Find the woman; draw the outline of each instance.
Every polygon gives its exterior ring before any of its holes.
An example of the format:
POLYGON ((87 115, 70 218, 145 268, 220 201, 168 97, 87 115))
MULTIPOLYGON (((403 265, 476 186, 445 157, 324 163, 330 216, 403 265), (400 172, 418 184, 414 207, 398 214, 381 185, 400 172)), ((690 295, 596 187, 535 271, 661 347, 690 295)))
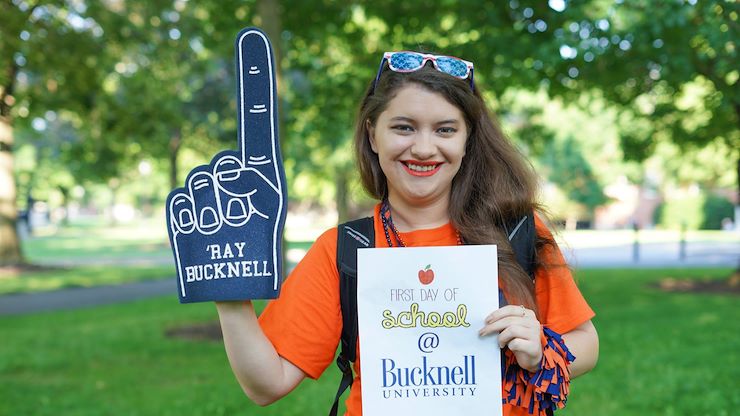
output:
MULTIPOLYGON (((407 52, 385 53, 376 78, 361 103, 355 135, 355 144, 362 181, 367 191, 381 202, 375 208, 374 219, 376 247, 413 246, 438 246, 462 244, 498 244, 500 283, 509 305, 492 312, 480 332, 481 337, 500 332, 499 343, 505 348, 504 415, 529 414, 524 397, 534 397, 534 414, 543 414, 548 407, 561 406, 567 390, 567 364, 572 378, 588 371, 595 365, 598 353, 598 338, 591 321, 593 313, 582 297, 548 229, 537 219, 537 267, 534 281, 518 266, 502 225, 536 210, 536 176, 527 162, 494 123, 474 83, 472 63, 455 58, 407 52), (548 386, 536 383, 533 374, 544 368, 565 373, 559 382, 560 394, 545 399, 541 391, 548 386)), ((231 366, 247 396, 264 406, 286 395, 306 377, 317 379, 333 361, 342 327, 336 261, 337 228, 324 232, 283 285, 280 298, 270 303, 258 320, 251 303, 217 303, 225 344, 231 366)), ((347 415, 361 415, 359 359, 354 366, 356 377, 347 404, 347 415)))

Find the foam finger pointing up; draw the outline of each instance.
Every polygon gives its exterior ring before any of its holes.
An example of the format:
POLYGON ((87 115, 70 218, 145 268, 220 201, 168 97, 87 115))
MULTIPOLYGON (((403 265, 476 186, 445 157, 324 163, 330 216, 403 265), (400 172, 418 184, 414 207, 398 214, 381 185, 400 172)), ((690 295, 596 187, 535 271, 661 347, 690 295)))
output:
POLYGON ((237 95, 239 127, 239 144, 244 166, 262 166, 276 163, 277 153, 277 103, 274 59, 269 41, 263 32, 254 28, 242 30, 236 39, 237 95))

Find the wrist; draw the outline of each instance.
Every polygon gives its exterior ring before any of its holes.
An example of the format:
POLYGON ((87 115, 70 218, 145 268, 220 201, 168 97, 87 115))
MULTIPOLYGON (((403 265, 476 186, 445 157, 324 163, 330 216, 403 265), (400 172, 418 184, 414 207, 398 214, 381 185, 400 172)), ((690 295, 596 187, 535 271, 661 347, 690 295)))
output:
POLYGON ((531 361, 533 362, 529 365, 525 365, 519 364, 522 369, 530 373, 535 373, 541 369, 544 357, 544 355, 541 350, 538 359, 531 361))
POLYGON ((250 312, 254 313, 254 307, 250 299, 245 301, 218 301, 214 302, 216 306, 217 310, 219 314, 230 314, 239 313, 250 312))

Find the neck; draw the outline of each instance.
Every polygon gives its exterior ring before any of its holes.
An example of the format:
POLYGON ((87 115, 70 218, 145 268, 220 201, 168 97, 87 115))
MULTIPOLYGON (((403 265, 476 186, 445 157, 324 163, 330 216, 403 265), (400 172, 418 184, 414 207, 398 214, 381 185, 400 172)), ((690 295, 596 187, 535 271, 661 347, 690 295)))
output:
POLYGON ((393 222, 399 232, 408 232, 423 229, 429 229, 439 227, 446 224, 450 221, 448 209, 449 205, 448 197, 441 198, 422 205, 416 204, 412 204, 400 198, 396 198, 390 196, 389 201, 393 222))

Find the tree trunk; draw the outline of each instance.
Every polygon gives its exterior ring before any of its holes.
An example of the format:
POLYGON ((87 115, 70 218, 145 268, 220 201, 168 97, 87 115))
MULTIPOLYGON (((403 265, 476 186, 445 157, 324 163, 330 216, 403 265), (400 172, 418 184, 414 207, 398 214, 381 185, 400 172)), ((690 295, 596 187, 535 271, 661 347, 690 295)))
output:
POLYGON ((116 179, 112 180, 114 181, 109 181, 109 186, 111 194, 109 205, 109 226, 118 226, 118 220, 116 216, 117 194, 119 186, 116 179))
POLYGON ((281 57, 282 28, 280 4, 279 0, 259 0, 256 6, 258 15, 260 19, 260 26, 270 39, 272 45, 275 62, 276 74, 278 87, 279 87, 281 75, 280 67, 281 57))
POLYGON ((13 131, 9 116, 0 114, 0 266, 20 264, 24 263, 17 227, 17 218, 16 189, 13 171, 13 131))
POLYGON ((65 186, 58 186, 58 189, 62 195, 62 205, 64 212, 63 216, 60 223, 64 226, 69 226, 70 197, 70 189, 65 186))
POLYGON ((173 131, 169 141, 169 150, 170 148, 169 156, 169 175, 170 189, 174 189, 180 186, 178 179, 178 168, 177 163, 178 161, 179 151, 181 147, 181 130, 182 129, 178 128, 173 131))

